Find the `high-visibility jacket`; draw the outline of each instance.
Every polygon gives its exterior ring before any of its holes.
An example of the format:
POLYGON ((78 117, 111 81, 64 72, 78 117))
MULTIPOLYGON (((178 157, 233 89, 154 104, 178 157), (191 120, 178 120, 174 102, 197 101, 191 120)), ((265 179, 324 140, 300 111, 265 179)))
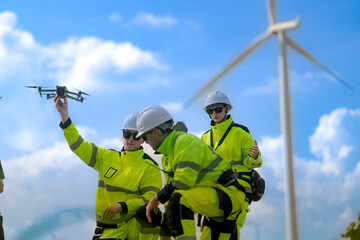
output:
POLYGON ((66 139, 72 151, 83 161, 90 167, 99 172, 99 178, 95 203, 95 209, 97 221, 108 224, 120 223, 133 217, 138 209, 146 204, 162 187, 162 179, 160 171, 155 161, 145 154, 142 148, 136 151, 122 151, 120 152, 113 150, 101 148, 92 143, 83 140, 73 123, 69 120, 64 124, 59 124, 62 128, 66 139), (102 217, 104 211, 108 206, 117 204, 119 202, 122 206, 122 210, 120 214, 116 214, 114 218, 109 220, 102 217))
MULTIPOLYGON (((212 145, 213 149, 225 160, 230 163, 234 171, 239 173, 244 172, 250 172, 254 168, 261 167, 263 163, 260 152, 257 159, 252 158, 249 154, 249 148, 254 145, 254 141, 247 128, 244 126, 234 123, 231 115, 227 115, 227 120, 215 125, 214 121, 211 121, 211 129, 206 132, 202 135, 201 139, 210 146, 212 145), (223 135, 228 131, 226 136, 222 141, 223 135), (212 139, 213 144, 210 143, 212 139)), ((240 184, 245 187, 246 191, 251 193, 251 188, 250 184, 246 181, 239 179, 238 180, 240 184)), ((241 176, 250 180, 250 176, 246 175, 241 176)))
POLYGON ((230 168, 229 163, 225 161, 208 146, 195 136, 190 134, 173 130, 166 138, 157 150, 159 152, 163 154, 162 161, 164 170, 171 172, 170 177, 169 174, 165 174, 167 183, 171 183, 174 188, 181 190, 185 190, 190 188, 196 184, 208 181, 217 181, 221 174, 230 168))
POLYGON ((3 170, 1 163, 1 160, 0 163, 0 179, 4 179, 5 178, 3 170))
POLYGON ((157 195, 160 202, 164 203, 168 201, 166 211, 168 219, 167 225, 171 233, 175 235, 177 239, 195 239, 195 222, 193 218, 193 213, 198 213, 208 217, 216 219, 226 224, 234 221, 243 208, 245 193, 232 184, 226 187, 220 183, 224 176, 228 176, 226 181, 233 182, 232 175, 227 175, 231 169, 230 164, 213 151, 214 150, 197 137, 193 135, 176 131, 172 131, 164 140, 157 150, 158 152, 163 154, 162 158, 163 168, 167 173, 167 184, 157 195))

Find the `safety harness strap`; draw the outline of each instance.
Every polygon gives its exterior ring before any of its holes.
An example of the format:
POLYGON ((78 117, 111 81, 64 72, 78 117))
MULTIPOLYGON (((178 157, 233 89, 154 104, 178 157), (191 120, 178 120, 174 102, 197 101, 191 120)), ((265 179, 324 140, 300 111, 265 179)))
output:
POLYGON ((230 214, 232 210, 232 203, 230 197, 223 191, 217 188, 214 188, 216 191, 218 195, 219 199, 219 209, 222 209, 224 212, 224 217, 223 215, 224 222, 227 219, 230 214))
MULTIPOLYGON (((234 124, 234 122, 231 122, 231 123, 222 137, 219 142, 216 148, 215 147, 215 151, 222 143, 225 139, 226 135, 227 136, 234 124)), ((210 144, 212 148, 214 148, 213 137, 213 132, 211 128, 210 139, 210 144)))

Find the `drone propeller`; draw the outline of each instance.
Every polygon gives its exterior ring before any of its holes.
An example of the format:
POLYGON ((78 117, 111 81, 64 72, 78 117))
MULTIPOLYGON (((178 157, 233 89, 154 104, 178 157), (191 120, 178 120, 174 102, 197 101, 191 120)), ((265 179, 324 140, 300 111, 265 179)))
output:
POLYGON ((78 98, 80 97, 76 98, 69 95, 67 95, 68 98, 78 101, 82 103, 83 103, 84 98, 82 97, 78 98))
POLYGON ((26 86, 24 87, 31 88, 40 88, 37 86, 26 86))
POLYGON ((90 96, 90 95, 74 87, 72 87, 78 91, 78 95, 82 95, 83 94, 89 96, 90 96))

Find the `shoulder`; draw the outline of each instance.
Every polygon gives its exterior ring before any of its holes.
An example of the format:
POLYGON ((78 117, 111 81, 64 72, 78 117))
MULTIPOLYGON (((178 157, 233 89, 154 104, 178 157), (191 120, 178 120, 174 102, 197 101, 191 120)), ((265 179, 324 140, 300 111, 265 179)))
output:
POLYGON ((246 132, 250 134, 250 133, 249 129, 245 126, 240 124, 234 123, 233 126, 234 128, 238 128, 241 129, 246 132))
POLYGON ((206 132, 204 132, 202 136, 204 136, 210 133, 212 129, 207 130, 206 132))

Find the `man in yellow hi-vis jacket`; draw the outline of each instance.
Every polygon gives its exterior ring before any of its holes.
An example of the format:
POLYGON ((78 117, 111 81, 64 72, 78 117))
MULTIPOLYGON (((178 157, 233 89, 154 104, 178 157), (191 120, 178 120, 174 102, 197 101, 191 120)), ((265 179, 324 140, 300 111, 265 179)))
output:
MULTIPOLYGON (((4 188, 4 184, 2 180, 5 178, 3 170, 1 163, 1 160, 0 162, 0 193, 2 193, 4 188)), ((3 220, 3 218, 0 213, 0 240, 4 240, 5 239, 4 234, 3 225, 2 227, 3 220)))
POLYGON ((211 231, 206 235, 202 235, 201 239, 229 239, 231 231, 235 228, 235 222, 237 217, 241 212, 245 196, 244 190, 238 183, 229 163, 225 161, 200 139, 193 135, 177 131, 172 128, 174 122, 167 110, 159 106, 151 106, 141 111, 137 119, 138 136, 140 136, 156 151, 163 154, 162 158, 163 168, 167 170, 167 184, 161 191, 150 200, 147 206, 147 216, 150 222, 153 220, 150 214, 152 208, 156 210, 159 204, 168 202, 166 209, 167 226, 172 236, 176 237, 176 239, 196 239, 196 233, 194 217, 194 213, 198 213, 206 216, 212 219, 212 225, 211 231), (228 228, 229 232, 220 236, 218 228, 228 228))
MULTIPOLYGON (((209 94, 206 99, 204 109, 211 119, 211 129, 202 135, 201 139, 210 146, 225 160, 229 162, 232 168, 238 177, 238 182, 246 189, 247 195, 244 206, 245 210, 239 215, 237 222, 237 227, 240 232, 246 218, 246 214, 250 211, 248 206, 251 202, 248 196, 252 193, 250 178, 250 174, 253 168, 261 167, 263 162, 257 144, 253 139, 249 132, 248 128, 242 125, 234 123, 233 119, 228 113, 232 107, 228 97, 220 91, 216 91, 209 94)), ((241 234, 238 231, 232 235, 231 239, 237 239, 239 238, 236 233, 241 234)))
POLYGON ((69 117, 67 99, 62 100, 57 95, 54 100, 57 109, 61 116, 61 121, 60 126, 63 130, 66 139, 72 151, 83 161, 89 166, 99 172, 99 179, 95 203, 95 208, 97 223, 94 235, 93 240, 102 239, 111 239, 115 240, 122 239, 157 239, 159 232, 159 228, 142 228, 140 223, 136 219, 136 213, 162 188, 162 179, 160 171, 155 161, 145 154, 141 146, 143 140, 136 137, 137 132, 136 127, 136 120, 137 114, 131 114, 125 120, 123 126, 123 140, 124 146, 121 152, 98 147, 93 143, 84 141, 69 117))

